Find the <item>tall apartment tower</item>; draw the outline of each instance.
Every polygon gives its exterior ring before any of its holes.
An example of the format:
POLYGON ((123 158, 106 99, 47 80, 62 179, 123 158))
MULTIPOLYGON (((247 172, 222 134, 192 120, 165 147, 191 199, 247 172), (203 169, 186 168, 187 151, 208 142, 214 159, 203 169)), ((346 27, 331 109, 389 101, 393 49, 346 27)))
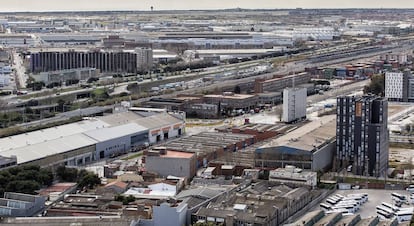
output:
POLYGON ((287 88, 283 90, 283 110, 282 121, 289 123, 302 119, 306 118, 306 102, 307 92, 306 88, 287 88))
POLYGON ((369 96, 355 97, 343 96, 337 98, 337 112, 336 135, 336 166, 340 168, 352 166, 352 172, 357 175, 374 176, 384 176, 388 170, 389 142, 389 135, 387 127, 387 118, 388 104, 386 100, 377 96, 369 96))

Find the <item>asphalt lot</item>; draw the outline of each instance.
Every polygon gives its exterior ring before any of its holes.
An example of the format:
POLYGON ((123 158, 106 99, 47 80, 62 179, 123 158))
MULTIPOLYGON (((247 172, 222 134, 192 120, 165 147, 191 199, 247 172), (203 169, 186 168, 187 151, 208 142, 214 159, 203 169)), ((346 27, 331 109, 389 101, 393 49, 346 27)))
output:
MULTIPOLYGON (((362 219, 368 218, 374 216, 376 216, 376 206, 381 204, 382 202, 386 202, 390 204, 394 204, 391 197, 391 193, 395 192, 400 194, 405 195, 409 198, 409 194, 407 191, 403 190, 393 190, 371 189, 360 189, 358 190, 338 190, 334 193, 331 196, 335 194, 340 194, 344 196, 349 195, 347 194, 367 193, 368 195, 368 201, 361 206, 359 211, 355 214, 360 214, 362 219)), ((404 205, 401 207, 409 207, 414 205, 410 204, 408 205, 404 205)), ((317 207, 318 209, 321 207, 317 207)))

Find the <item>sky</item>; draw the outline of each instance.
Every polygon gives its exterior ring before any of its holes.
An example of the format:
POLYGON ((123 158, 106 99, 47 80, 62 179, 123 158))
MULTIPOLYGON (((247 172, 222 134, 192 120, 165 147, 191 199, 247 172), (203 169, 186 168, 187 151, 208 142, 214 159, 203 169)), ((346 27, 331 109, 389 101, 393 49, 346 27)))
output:
POLYGON ((259 8, 263 9, 274 8, 326 8, 414 8, 414 0, 197 0, 108 0, 0 0, 0 12, 29 11, 69 11, 73 10, 77 11, 112 10, 150 10, 151 5, 157 10, 204 9, 214 9, 237 8, 237 7, 255 9, 259 8))

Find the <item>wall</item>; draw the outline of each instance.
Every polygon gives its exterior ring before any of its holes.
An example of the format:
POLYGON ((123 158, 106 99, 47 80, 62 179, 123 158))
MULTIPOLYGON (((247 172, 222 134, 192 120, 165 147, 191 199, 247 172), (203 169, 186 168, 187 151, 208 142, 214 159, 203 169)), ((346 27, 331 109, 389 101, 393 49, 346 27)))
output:
POLYGON ((312 171, 324 170, 322 171, 324 171, 331 167, 333 160, 334 154, 336 150, 336 142, 332 142, 323 147, 317 151, 313 154, 312 165, 312 171))
POLYGON ((149 143, 152 144, 165 140, 164 138, 164 134, 167 133, 168 133, 168 139, 170 138, 174 138, 178 136, 179 136, 179 131, 181 128, 181 136, 184 132, 184 125, 179 123, 175 125, 170 125, 159 128, 155 128, 149 131, 148 138, 149 136, 149 143), (158 142, 157 140, 157 136, 160 136, 160 140, 158 142))
POLYGON ((191 158, 173 158, 154 156, 146 156, 146 168, 148 171, 157 172, 161 176, 166 177, 170 175, 182 177, 192 178, 195 174, 195 155, 191 158))
POLYGON ((170 204, 166 203, 164 203, 159 206, 154 206, 153 209, 153 216, 154 226, 164 226, 168 225, 175 226, 179 226, 186 225, 187 204, 182 204, 176 207, 170 207, 170 204))
POLYGON ((31 165, 50 166, 55 166, 61 164, 62 164, 70 159, 76 159, 80 156, 88 155, 93 156, 93 155, 95 151, 95 145, 90 145, 92 146, 89 146, 74 150, 63 153, 60 153, 55 155, 47 156, 44 158, 40 159, 30 162, 22 164, 20 165, 31 165))
POLYGON ((96 144, 96 159, 101 159, 101 152, 104 151, 104 158, 107 157, 111 156, 112 154, 116 154, 121 152, 125 152, 130 149, 130 145, 131 139, 130 141, 130 136, 125 136, 117 138, 106 141, 100 142, 96 144))

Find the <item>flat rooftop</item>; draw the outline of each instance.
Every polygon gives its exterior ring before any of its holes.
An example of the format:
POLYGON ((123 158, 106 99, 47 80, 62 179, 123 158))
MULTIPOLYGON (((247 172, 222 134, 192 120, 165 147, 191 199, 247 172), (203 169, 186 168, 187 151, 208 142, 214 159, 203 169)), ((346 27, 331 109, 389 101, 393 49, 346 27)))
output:
POLYGON ((160 157, 167 158, 190 158, 194 156, 194 153, 183 152, 175 151, 167 151, 165 155, 160 155, 160 157))
POLYGON ((262 146, 261 148, 266 148, 278 146, 287 146, 298 149, 303 150, 307 150, 312 151, 315 147, 313 146, 320 146, 326 142, 332 140, 336 135, 336 115, 327 115, 312 121, 305 125, 296 129, 291 132, 287 134, 274 139, 267 144, 262 146))
POLYGON ((206 95, 203 97, 208 98, 214 98, 231 99, 246 99, 254 97, 256 95, 240 94, 235 94, 231 95, 206 95))
POLYGON ((204 132, 187 137, 185 137, 168 142, 165 144, 163 144, 168 150, 172 150, 186 152, 201 154, 211 153, 217 151, 217 150, 244 140, 250 139, 255 137, 253 135, 239 134, 226 133, 210 132, 204 132))

